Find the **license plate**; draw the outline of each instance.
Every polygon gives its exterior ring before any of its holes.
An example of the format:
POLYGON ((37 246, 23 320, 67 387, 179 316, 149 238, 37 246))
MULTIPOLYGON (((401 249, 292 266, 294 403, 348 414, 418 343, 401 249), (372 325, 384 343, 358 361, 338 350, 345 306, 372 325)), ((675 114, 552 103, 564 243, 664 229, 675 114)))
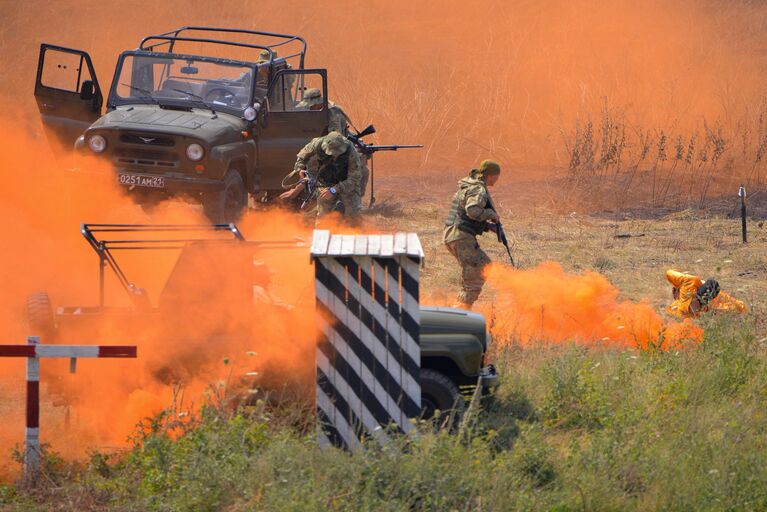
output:
POLYGON ((121 185, 128 186, 134 186, 154 188, 165 188, 165 182, 164 177, 152 176, 147 176, 132 174, 128 174, 118 173, 118 181, 121 185))

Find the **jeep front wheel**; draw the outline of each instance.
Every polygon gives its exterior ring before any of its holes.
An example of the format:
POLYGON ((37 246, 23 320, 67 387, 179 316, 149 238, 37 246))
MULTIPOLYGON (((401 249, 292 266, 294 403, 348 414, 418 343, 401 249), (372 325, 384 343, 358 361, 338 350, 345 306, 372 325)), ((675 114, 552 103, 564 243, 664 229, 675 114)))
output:
POLYGON ((224 179, 224 186, 223 190, 204 194, 203 199, 203 207, 206 215, 213 223, 218 224, 230 223, 237 221, 247 204, 247 197, 243 180, 239 172, 231 168, 227 173, 224 179))
POLYGON ((421 391, 421 414, 423 419, 430 419, 434 417, 437 410, 448 417, 453 412, 460 413, 463 405, 459 390, 456 384, 445 375, 436 371, 428 369, 421 369, 420 373, 421 391))

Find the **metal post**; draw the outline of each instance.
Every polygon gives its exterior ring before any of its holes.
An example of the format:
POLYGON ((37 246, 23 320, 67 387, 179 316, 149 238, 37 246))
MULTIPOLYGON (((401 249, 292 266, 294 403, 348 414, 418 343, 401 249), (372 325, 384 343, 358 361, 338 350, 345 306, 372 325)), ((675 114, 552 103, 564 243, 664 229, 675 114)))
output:
POLYGON ((371 154, 370 161, 370 199, 369 203, 368 208, 372 208, 376 200, 374 194, 374 155, 371 154))
POLYGON ((741 209, 742 231, 742 240, 744 244, 747 243, 747 218, 746 195, 747 197, 745 186, 741 185, 738 192, 738 195, 741 199, 741 209))
MULTIPOLYGON (((39 434, 40 404, 40 359, 47 357, 70 359, 70 369, 74 371, 76 358, 137 358, 137 346, 100 346, 49 345, 41 344, 39 336, 28 336, 26 344, 0 344, 0 357, 23 357, 27 358, 26 393, 26 415, 22 486, 29 487, 35 486, 39 478, 41 466, 41 455, 39 434)), ((68 423, 69 410, 66 419, 68 423)))
MULTIPOLYGON (((24 484, 28 486, 35 486, 40 468, 39 423, 39 387, 40 373, 39 358, 35 355, 27 358, 26 422, 24 458, 24 484)), ((27 340, 28 345, 37 345, 41 339, 36 336, 29 336, 27 340)))
POLYGON ((102 307, 104 306, 105 286, 105 274, 106 258, 104 254, 104 248, 103 244, 100 244, 99 249, 99 306, 102 307))

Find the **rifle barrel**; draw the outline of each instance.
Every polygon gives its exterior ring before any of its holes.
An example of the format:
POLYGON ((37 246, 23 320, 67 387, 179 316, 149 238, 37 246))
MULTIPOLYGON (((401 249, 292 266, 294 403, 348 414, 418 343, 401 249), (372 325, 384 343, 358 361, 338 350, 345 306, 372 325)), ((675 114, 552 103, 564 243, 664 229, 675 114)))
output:
POLYGON ((364 149, 372 151, 379 151, 384 150, 395 151, 399 149, 403 149, 422 148, 424 145, 365 145, 364 149))

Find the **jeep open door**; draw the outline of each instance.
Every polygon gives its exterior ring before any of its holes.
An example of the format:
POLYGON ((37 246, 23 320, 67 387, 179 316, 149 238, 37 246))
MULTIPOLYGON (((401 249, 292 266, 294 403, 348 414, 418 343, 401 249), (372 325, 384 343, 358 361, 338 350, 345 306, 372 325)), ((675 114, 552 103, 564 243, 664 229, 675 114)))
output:
POLYGON ((46 134, 52 149, 57 156, 69 154, 77 138, 95 121, 100 117, 103 98, 89 54, 82 51, 45 44, 41 44, 35 89, 35 96, 46 134))
POLYGON ((258 167, 256 171, 260 178, 259 189, 269 191, 280 191, 283 178, 294 168, 297 153, 312 139, 326 133, 329 119, 327 96, 327 82, 325 69, 288 70, 278 71, 271 83, 268 95, 268 110, 257 135, 258 153, 258 167), (309 88, 318 88, 322 93, 322 104, 309 105, 303 102, 303 95, 309 88))

